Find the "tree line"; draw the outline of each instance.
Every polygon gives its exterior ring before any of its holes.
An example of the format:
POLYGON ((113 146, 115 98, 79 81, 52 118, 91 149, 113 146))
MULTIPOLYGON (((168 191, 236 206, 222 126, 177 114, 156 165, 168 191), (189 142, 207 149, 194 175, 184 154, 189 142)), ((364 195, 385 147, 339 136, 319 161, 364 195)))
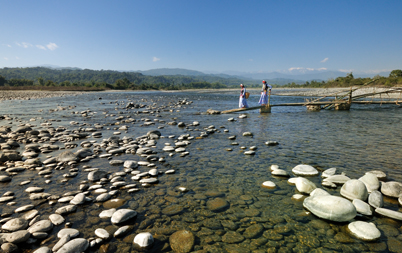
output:
POLYGON ((397 69, 392 71, 391 71, 388 77, 385 77, 377 75, 372 78, 355 78, 352 72, 347 74, 345 77, 338 77, 334 79, 330 79, 326 81, 316 81, 314 80, 305 82, 304 84, 289 83, 280 87, 293 88, 325 88, 342 87, 346 87, 357 86, 365 84, 373 80, 371 86, 380 86, 391 87, 396 86, 402 84, 402 70, 397 69))
MULTIPOLYGON (((240 83, 244 83, 249 88, 260 88, 262 84, 255 84, 255 82, 236 78, 226 78, 214 76, 186 76, 182 75, 150 76, 144 75, 138 72, 123 72, 107 70, 73 69, 53 69, 41 67, 35 67, 31 68, 6 68, 0 69, 0 87, 5 88, 33 88, 42 87, 45 89, 65 89, 77 90, 81 89, 92 90, 119 89, 142 90, 172 90, 195 89, 209 89, 238 88, 240 83)), ((397 69, 390 72, 389 77, 376 76, 373 78, 354 78, 353 73, 349 73, 344 77, 339 77, 325 81, 318 81, 314 80, 299 84, 293 82, 283 85, 273 84, 273 87, 278 88, 284 87, 289 88, 319 88, 346 87, 362 85, 370 81, 375 80, 372 85, 379 86, 393 86, 402 84, 402 70, 397 69)))
POLYGON ((144 75, 138 72, 123 72, 108 70, 72 69, 53 69, 42 67, 35 67, 31 68, 6 68, 0 69, 0 86, 11 86, 15 87, 20 86, 62 87, 91 87, 101 89, 137 89, 141 90, 164 89, 168 90, 191 89, 214 89, 227 88, 231 86, 249 82, 236 78, 226 78, 214 76, 188 76, 180 75, 152 76, 144 75))

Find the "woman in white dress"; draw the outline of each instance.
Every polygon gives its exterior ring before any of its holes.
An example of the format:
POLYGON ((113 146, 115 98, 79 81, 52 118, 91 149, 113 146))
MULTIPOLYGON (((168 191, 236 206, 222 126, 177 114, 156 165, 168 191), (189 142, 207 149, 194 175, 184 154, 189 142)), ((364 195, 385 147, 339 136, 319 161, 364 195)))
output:
POLYGON ((241 89, 239 100, 239 107, 242 108, 247 108, 249 107, 247 103, 246 96, 246 89, 244 85, 240 83, 241 89))
POLYGON ((262 88, 261 95, 259 102, 258 102, 261 106, 269 104, 268 103, 268 97, 267 92, 269 88, 269 95, 271 92, 272 86, 268 84, 267 83, 264 79, 262 82, 263 84, 262 88))

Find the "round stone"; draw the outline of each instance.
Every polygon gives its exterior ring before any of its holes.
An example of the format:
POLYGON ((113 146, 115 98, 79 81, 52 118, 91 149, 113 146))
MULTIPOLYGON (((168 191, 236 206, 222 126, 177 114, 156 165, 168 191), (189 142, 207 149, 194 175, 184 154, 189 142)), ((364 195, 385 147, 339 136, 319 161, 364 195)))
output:
POLYGON ((28 221, 27 221, 24 219, 19 218, 15 218, 6 222, 1 228, 8 231, 12 232, 20 230, 23 230, 27 228, 28 226, 28 221))
POLYGON ((67 253, 84 252, 88 247, 89 246, 89 242, 85 239, 81 238, 77 238, 68 242, 61 247, 57 252, 62 253, 60 252, 67 253))
POLYGON ((381 193, 386 196, 397 198, 402 194, 402 183, 397 182, 393 181, 389 181, 391 182, 382 182, 381 187, 381 193))
POLYGON ((367 173, 362 177, 358 179, 363 182, 366 186, 368 192, 370 193, 375 190, 378 190, 380 186, 379 180, 378 179, 374 174, 370 173, 367 173))
POLYGON ((301 164, 302 165, 298 165, 292 169, 292 171, 295 175, 302 176, 311 176, 318 175, 319 173, 315 168, 309 165, 305 165, 301 164))
POLYGON ((224 210, 229 207, 229 202, 222 198, 215 198, 215 199, 207 201, 207 205, 208 209, 214 212, 219 212, 224 210))
POLYGON ((315 184, 309 180, 305 178, 301 177, 299 177, 295 180, 295 184, 297 189, 300 193, 309 194, 315 189, 317 188, 315 184))
POLYGON ((342 187, 340 191, 340 193, 342 196, 351 200, 358 199, 365 201, 366 201, 368 196, 368 192, 366 186, 362 181, 354 179, 347 181, 342 187))
POLYGON ((368 201, 369 205, 370 205, 375 208, 383 207, 383 197, 381 193, 382 192, 377 191, 373 191, 369 194, 368 201))
POLYGON ((186 230, 181 230, 172 234, 169 238, 169 242, 170 246, 174 252, 186 253, 191 252, 194 246, 195 242, 195 238, 194 234, 190 231, 186 230))
POLYGON ((61 229, 57 234, 57 236, 59 239, 67 235, 71 237, 69 238, 74 238, 78 236, 80 232, 76 229, 70 228, 63 228, 65 229, 61 229))
POLYGON ((147 248, 151 246, 154 242, 153 236, 148 232, 144 232, 136 235, 134 239, 134 244, 141 248, 147 248))
POLYGON ((372 223, 360 221, 356 221, 351 223, 347 226, 348 230, 352 235, 361 240, 368 241, 373 241, 379 239, 381 235, 381 233, 377 227, 372 223))
POLYGON ((122 223, 133 218, 137 216, 137 212, 133 210, 129 209, 120 209, 113 213, 113 214, 111 218, 111 222, 114 224, 117 224, 122 223))
POLYGON ((266 181, 262 183, 262 187, 270 189, 274 189, 276 186, 276 184, 274 182, 270 181, 266 181))
POLYGON ((371 210, 370 205, 363 201, 359 199, 354 199, 353 202, 352 202, 356 209, 358 213, 365 215, 371 216, 372 215, 372 211, 371 210))
POLYGON ((315 215, 321 218, 333 221, 344 222, 352 220, 357 214, 356 209, 352 203, 346 199, 336 196, 324 196, 315 196, 306 198, 303 203, 303 206, 315 215))

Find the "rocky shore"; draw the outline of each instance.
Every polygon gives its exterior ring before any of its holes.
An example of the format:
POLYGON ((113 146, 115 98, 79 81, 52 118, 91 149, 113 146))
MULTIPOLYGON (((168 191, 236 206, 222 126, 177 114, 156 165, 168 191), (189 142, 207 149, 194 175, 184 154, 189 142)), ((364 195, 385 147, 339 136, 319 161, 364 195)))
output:
POLYGON ((38 99, 50 97, 59 97, 82 94, 84 92, 66 91, 47 91, 25 90, 0 90, 0 101, 7 100, 23 100, 38 99))

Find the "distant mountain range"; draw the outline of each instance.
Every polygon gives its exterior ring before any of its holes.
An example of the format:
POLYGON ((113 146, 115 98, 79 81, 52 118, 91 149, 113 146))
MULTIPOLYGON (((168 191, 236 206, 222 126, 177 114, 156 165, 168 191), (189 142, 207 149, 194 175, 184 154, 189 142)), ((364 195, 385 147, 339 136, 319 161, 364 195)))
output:
MULTIPOLYGON (((226 78, 235 78, 249 80, 263 80, 278 81, 282 83, 286 80, 286 83, 291 82, 302 82, 314 80, 319 81, 327 81, 328 79, 347 76, 346 72, 326 70, 307 70, 305 69, 289 71, 288 73, 274 72, 249 72, 229 71, 225 71, 221 73, 206 73, 198 71, 176 68, 161 68, 159 69, 155 69, 143 71, 135 71, 147 75, 155 76, 162 75, 183 75, 194 76, 211 75, 226 78)), ((381 72, 376 74, 353 73, 354 77, 360 77, 364 78, 369 77, 373 77, 376 75, 384 76, 388 76, 390 72, 381 72)))

